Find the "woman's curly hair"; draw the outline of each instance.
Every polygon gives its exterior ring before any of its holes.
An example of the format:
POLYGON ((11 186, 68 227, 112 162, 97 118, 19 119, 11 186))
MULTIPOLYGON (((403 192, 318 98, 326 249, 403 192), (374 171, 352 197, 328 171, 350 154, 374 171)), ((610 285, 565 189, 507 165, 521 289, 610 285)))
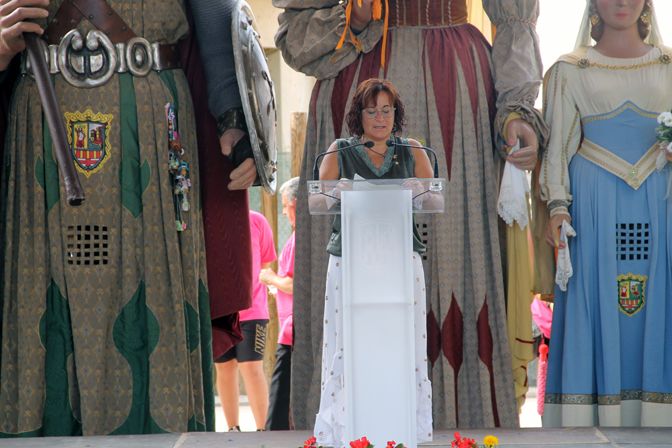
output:
POLYGON ((379 93, 384 92, 389 95, 392 105, 395 109, 393 131, 393 133, 401 132, 405 124, 405 111, 398 92, 395 86, 388 80, 376 78, 371 78, 360 83, 356 90, 352 100, 351 105, 346 117, 346 123, 351 135, 361 137, 364 133, 362 121, 362 111, 368 107, 375 107, 377 97, 379 93))

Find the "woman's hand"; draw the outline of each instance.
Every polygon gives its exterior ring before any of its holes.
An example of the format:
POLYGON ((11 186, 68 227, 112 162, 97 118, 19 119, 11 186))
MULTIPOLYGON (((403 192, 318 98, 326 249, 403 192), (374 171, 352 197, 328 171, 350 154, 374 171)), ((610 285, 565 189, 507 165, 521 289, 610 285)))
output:
POLYGON ((555 247, 559 249, 565 249, 565 244, 561 242, 559 237, 560 233, 560 229, 564 220, 571 224, 571 217, 569 214, 561 213, 553 216, 549 219, 547 227, 546 236, 546 241, 550 246, 555 247))
POLYGON ((49 0, 0 0, 0 71, 4 71, 11 61, 14 56, 25 49, 25 42, 23 38, 23 33, 31 32, 40 35, 44 33, 44 29, 32 21, 48 17, 48 10, 46 9, 49 4, 49 0))
POLYGON ((402 186, 405 189, 409 189, 412 193, 412 197, 415 198, 423 193, 424 193, 428 190, 424 186, 418 179, 414 178, 407 178, 402 182, 402 186))
POLYGON ((521 148, 515 152, 508 155, 506 160, 521 170, 532 170, 536 166, 539 146, 538 139, 533 127, 528 123, 522 119, 512 119, 507 125, 505 131, 507 138, 507 145, 512 148, 519 140, 521 148))
POLYGON ((363 6, 359 7, 359 0, 348 0, 354 3, 353 4, 351 16, 350 27, 355 33, 358 33, 365 29, 369 23, 372 19, 372 6, 373 0, 361 0, 363 6))
POLYGON ((339 181, 330 192, 330 196, 340 201, 341 199, 341 192, 346 191, 351 191, 353 186, 352 181, 346 178, 341 178, 339 181))

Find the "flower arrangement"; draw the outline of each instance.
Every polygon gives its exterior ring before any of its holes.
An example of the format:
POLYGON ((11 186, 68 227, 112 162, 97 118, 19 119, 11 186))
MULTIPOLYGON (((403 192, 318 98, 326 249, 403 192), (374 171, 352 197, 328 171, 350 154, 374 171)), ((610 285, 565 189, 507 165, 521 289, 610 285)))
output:
MULTIPOLYGON (((451 448, 493 448, 499 445, 498 438, 492 435, 487 435, 484 439, 482 445, 477 444, 475 440, 467 437, 462 437, 459 432, 454 432, 454 439, 451 443, 451 448)), ((361 438, 350 442, 350 448, 375 448, 365 436, 361 438)), ((317 444, 316 437, 312 436, 304 442, 303 448, 321 448, 323 447, 317 444)), ((402 443, 398 444, 394 441, 388 441, 385 448, 406 448, 402 443)))
MULTIPOLYGON (((350 442, 350 448, 375 448, 365 436, 361 438, 350 442)), ((303 448, 323 448, 317 444, 316 437, 312 436, 304 442, 303 448)), ((402 443, 398 444, 394 441, 388 441, 385 448, 406 448, 402 443)))
MULTIPOLYGON (((656 118, 659 125, 656 129, 656 132, 658 145, 661 150, 658 155, 655 166, 657 171, 662 171, 672 160, 672 112, 663 112, 656 118)), ((668 173, 666 198, 672 198, 672 169, 668 173)))
POLYGON ((484 439, 482 445, 477 444, 475 440, 467 437, 462 437, 459 432, 454 432, 454 439, 451 443, 451 448, 492 448, 498 446, 498 438, 492 435, 487 435, 484 439))
POLYGON ((672 153, 672 112, 663 112, 657 117, 657 121, 659 125, 656 129, 657 139, 661 148, 666 150, 667 152, 672 153))

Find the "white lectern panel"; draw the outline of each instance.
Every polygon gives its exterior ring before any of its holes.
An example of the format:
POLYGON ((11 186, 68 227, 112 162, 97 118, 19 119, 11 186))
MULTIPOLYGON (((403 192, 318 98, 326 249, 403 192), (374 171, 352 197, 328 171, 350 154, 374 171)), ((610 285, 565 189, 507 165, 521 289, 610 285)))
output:
POLYGON ((344 379, 347 398, 345 444, 350 440, 366 435, 375 446, 384 446, 389 439, 410 447, 416 447, 416 413, 412 253, 412 213, 411 192, 407 190, 370 190, 366 191, 343 191, 342 196, 343 314, 344 360, 344 379))

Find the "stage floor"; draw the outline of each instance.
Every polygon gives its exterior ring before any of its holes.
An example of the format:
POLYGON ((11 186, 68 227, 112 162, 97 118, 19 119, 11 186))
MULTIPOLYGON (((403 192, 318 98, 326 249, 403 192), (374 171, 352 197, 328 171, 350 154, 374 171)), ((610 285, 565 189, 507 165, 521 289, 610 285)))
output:
MULTIPOLYGON (((247 448, 302 448, 303 442, 312 434, 307 431, 278 431, 274 432, 213 433, 196 433, 128 436, 37 438, 21 439, 0 439, 0 447, 17 448, 147 448, 220 448, 224 447, 247 448)), ((557 448, 580 447, 592 448, 599 447, 645 447, 650 448, 672 446, 672 429, 626 428, 609 429, 605 428, 568 428, 564 429, 476 430, 461 430, 462 435, 474 438, 480 442, 485 435, 492 434, 498 437, 501 448, 518 447, 538 447, 557 448)), ((433 442, 420 445, 424 447, 450 447, 453 431, 440 431, 435 434, 433 442)))

